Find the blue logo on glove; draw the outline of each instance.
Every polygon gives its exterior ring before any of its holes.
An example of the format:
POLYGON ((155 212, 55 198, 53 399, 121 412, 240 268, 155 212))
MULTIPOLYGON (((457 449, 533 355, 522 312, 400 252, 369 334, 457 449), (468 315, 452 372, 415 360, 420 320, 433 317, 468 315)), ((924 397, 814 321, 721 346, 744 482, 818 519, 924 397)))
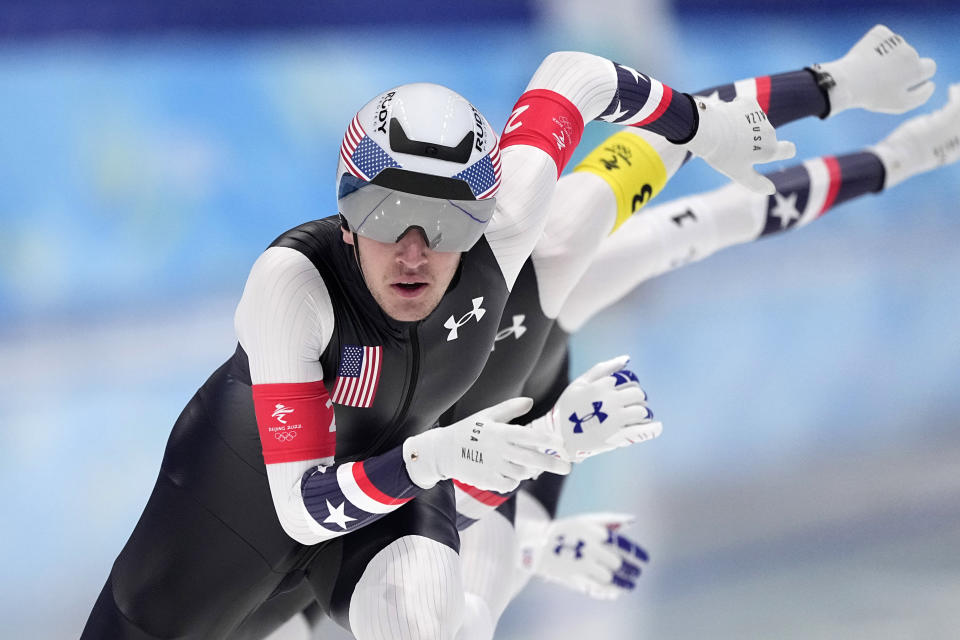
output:
POLYGON ((615 386, 618 386, 632 382, 636 382, 639 386, 639 380, 635 373, 627 369, 623 369, 610 374, 616 379, 615 386))
POLYGON ((608 415, 600 410, 602 406, 602 401, 592 401, 593 412, 582 417, 578 417, 576 413, 572 413, 568 418, 574 425, 573 433, 582 433, 583 431, 582 424, 587 421, 595 417, 597 418, 599 423, 603 422, 607 419, 608 415))
POLYGON ((572 549, 575 555, 575 559, 581 559, 583 555, 582 551, 585 544, 585 540, 580 540, 574 545, 566 545, 564 542, 564 535, 557 536, 557 544, 554 549, 555 555, 560 555, 564 548, 572 549))

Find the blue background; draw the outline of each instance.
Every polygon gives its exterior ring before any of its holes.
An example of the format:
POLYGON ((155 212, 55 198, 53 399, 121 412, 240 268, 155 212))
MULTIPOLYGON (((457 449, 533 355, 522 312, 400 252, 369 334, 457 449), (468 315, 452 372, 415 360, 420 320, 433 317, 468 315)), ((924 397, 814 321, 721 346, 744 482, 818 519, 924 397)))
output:
MULTIPOLYGON (((388 12, 372 1, 305 9, 298 3, 239 3, 228 13, 217 3, 72 3, 0 3, 0 186, 0 503, 5 560, 0 607, 5 637, 74 638, 150 492, 171 424, 198 385, 233 351, 232 314, 251 263, 275 235, 300 222, 334 213, 333 177, 338 140, 358 107, 386 86, 422 80, 444 83, 470 98, 498 130, 542 56, 555 49, 582 48, 631 64, 683 91, 838 58, 875 23, 884 22, 938 64, 937 91, 923 111, 943 105, 948 84, 960 81, 957 10, 951 2, 925 2, 908 12, 894 3, 809 3, 799 12, 792 3, 481 3, 459 11, 439 2, 393 4, 388 12)), ((955 605, 960 595, 960 435, 957 431, 960 318, 960 169, 954 165, 842 206, 807 228, 723 253, 647 283, 586 327, 575 339, 574 373, 601 359, 628 351, 666 431, 659 440, 583 463, 571 479, 560 511, 615 510, 638 514, 633 532, 654 558, 638 590, 615 603, 596 603, 549 585, 533 584, 504 616, 498 637, 837 638, 949 637, 960 624, 955 605)), ((799 158, 850 151, 877 141, 907 117, 850 111, 828 121, 807 120, 781 129, 781 137, 797 142, 799 158)), ((669 184, 660 201, 722 185, 723 178, 696 160, 669 184)), ((589 126, 577 158, 616 129, 599 124, 589 126)))

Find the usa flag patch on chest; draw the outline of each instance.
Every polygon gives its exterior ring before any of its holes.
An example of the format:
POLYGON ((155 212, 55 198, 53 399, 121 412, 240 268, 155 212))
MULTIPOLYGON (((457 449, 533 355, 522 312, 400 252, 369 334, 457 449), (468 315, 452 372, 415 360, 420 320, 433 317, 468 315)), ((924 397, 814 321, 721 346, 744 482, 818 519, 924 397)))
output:
POLYGON ((332 397, 332 403, 341 405, 364 408, 371 406, 374 400, 382 366, 382 346, 373 346, 343 345, 341 351, 341 356, 335 388, 332 397))

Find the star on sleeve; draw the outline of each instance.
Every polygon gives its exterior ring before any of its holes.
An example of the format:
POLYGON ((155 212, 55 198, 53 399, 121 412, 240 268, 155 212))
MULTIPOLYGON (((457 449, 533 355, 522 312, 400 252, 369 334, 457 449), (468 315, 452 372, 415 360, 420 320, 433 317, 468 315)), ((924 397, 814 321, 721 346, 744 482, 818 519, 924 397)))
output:
POLYGON ((621 118, 631 113, 630 111, 622 109, 622 103, 618 102, 616 109, 614 112, 599 118, 600 119, 607 122, 614 123, 618 121, 621 118))
POLYGON ((780 219, 781 228, 786 228, 793 222, 801 217, 800 212, 796 209, 797 192, 790 193, 788 196, 783 196, 778 192, 773 194, 776 201, 775 208, 771 211, 771 215, 780 219))
POLYGON ((332 523, 339 525, 343 530, 347 530, 347 522, 353 521, 357 518, 350 517, 345 514, 345 502, 341 502, 339 506, 335 507, 332 506, 329 500, 326 500, 326 505, 329 513, 328 517, 324 519, 323 524, 332 523))

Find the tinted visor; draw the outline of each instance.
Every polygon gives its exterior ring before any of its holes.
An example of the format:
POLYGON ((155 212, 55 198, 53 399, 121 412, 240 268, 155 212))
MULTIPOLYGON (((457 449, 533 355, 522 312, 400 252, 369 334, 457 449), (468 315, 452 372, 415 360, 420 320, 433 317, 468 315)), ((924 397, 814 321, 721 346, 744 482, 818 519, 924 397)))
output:
POLYGON ((447 252, 460 252, 468 250, 479 240, 492 216, 496 205, 495 198, 481 200, 469 199, 456 199, 418 195, 370 182, 341 197, 338 202, 340 213, 345 217, 353 231, 359 235, 387 243, 397 242, 411 228, 421 229, 431 250, 447 252))

